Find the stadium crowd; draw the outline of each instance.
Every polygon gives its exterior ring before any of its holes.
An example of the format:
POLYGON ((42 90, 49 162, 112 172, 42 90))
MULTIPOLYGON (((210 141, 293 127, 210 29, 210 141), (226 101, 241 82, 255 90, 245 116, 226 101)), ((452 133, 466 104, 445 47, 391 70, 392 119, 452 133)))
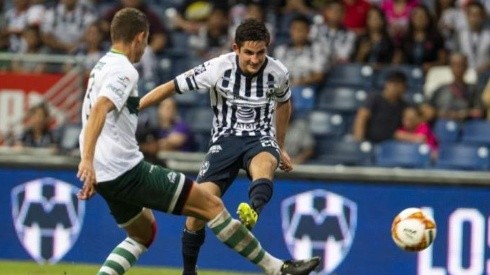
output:
MULTIPOLYGON (((437 166, 439 159, 450 158, 454 148, 461 146, 455 154, 456 158, 464 153, 474 159, 482 158, 485 164, 438 165, 442 168, 485 170, 489 168, 488 147, 490 143, 490 87, 487 83, 490 73, 490 21, 487 14, 490 10, 490 1, 482 0, 231 0, 121 0, 117 2, 106 0, 0 0, 0 51, 15 54, 58 54, 82 56, 84 72, 87 77, 96 61, 109 50, 109 25, 114 14, 123 7, 135 7, 144 12, 151 23, 149 44, 137 68, 140 73, 140 92, 142 96, 160 83, 164 82, 212 57, 230 51, 236 26, 246 18, 252 17, 264 21, 273 37, 269 54, 284 63, 289 70, 294 113, 286 142, 295 164, 383 165, 376 160, 392 145, 398 143, 402 147, 410 143, 422 146, 421 155, 429 154, 430 164, 418 161, 417 156, 405 163, 391 163, 395 166, 416 167, 437 166)), ((164 112, 155 107, 142 114, 138 138, 150 156, 161 150, 207 151, 212 114, 205 90, 191 94, 177 95, 171 104, 172 111, 164 112)), ((1 62, 0 70, 22 73, 45 73, 66 71, 70 67, 14 58, 9 62, 1 62)), ((26 134, 8 139, 15 146, 53 146, 52 138, 63 139, 63 134, 51 129, 56 134, 38 134, 31 125, 26 125, 26 134)), ((400 156, 407 153, 395 146, 391 153, 400 156)), ((29 114, 35 114, 36 107, 29 114)))

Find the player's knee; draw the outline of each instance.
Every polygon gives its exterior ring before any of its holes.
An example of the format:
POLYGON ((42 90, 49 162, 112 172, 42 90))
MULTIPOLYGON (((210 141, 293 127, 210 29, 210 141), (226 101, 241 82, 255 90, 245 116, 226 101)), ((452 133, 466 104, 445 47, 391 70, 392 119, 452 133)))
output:
POLYGON ((144 243, 142 244, 147 248, 149 248, 154 241, 156 236, 157 230, 157 225, 155 221, 154 220, 150 226, 149 233, 144 243))
POLYGON ((218 196, 212 195, 210 194, 207 200, 207 212, 211 215, 208 217, 215 217, 215 216, 223 211, 224 207, 223 201, 218 196))

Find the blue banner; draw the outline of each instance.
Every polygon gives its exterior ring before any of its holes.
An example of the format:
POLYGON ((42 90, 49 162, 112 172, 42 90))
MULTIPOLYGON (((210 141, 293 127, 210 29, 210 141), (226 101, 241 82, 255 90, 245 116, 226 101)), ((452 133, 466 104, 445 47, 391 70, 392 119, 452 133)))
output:
MULTIPOLYGON (((334 182, 313 180, 291 180, 281 179, 275 181, 274 197, 262 213, 253 232, 260 240, 263 247, 279 258, 302 258, 320 254, 324 260, 321 267, 323 274, 411 274, 430 275, 461 274, 490 274, 490 219, 490 188, 458 185, 434 185, 395 183, 334 182), (423 207, 433 215, 437 225, 437 236, 433 245, 420 253, 402 251, 392 241, 390 232, 392 220, 397 213, 408 207, 423 207)), ((124 231, 116 226, 104 201, 98 195, 86 202, 74 200, 77 189, 81 186, 73 170, 56 170, 0 168, 0 195, 0 221, 4 228, 0 232, 0 258, 11 260, 34 260, 40 263, 72 262, 89 263, 102 263, 108 254, 125 236, 124 231)), ((181 266, 180 238, 185 218, 156 213, 159 231, 152 247, 139 261, 139 265, 181 266)), ((205 268, 244 271, 259 271, 254 266, 218 241, 208 229, 205 244, 201 250, 199 266, 205 268)), ((230 212, 234 213, 239 203, 247 200, 248 181, 244 178, 239 178, 226 194, 224 200, 230 212)))

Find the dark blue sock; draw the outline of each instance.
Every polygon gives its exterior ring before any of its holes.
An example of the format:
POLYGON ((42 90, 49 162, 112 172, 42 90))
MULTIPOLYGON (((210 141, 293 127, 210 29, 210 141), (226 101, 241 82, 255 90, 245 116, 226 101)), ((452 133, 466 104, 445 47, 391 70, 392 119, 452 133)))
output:
POLYGON ((183 266, 184 269, 183 272, 184 275, 192 275, 196 274, 196 266, 200 248, 204 242, 205 238, 205 230, 204 228, 195 232, 184 229, 182 237, 182 244, 183 266))
POLYGON ((252 182, 249 189, 249 197, 251 205, 258 214, 262 211, 263 207, 268 203, 272 196, 273 192, 273 182, 270 180, 265 178, 261 178, 252 182))

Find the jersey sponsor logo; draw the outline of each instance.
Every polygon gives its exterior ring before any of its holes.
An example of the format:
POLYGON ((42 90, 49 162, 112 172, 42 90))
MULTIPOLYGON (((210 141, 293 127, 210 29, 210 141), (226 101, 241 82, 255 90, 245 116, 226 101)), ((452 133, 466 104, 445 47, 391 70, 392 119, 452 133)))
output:
POLYGON ((175 172, 171 172, 167 174, 167 176, 168 180, 172 183, 175 183, 177 175, 175 172))
POLYGON ((112 84, 108 84, 106 87, 113 92, 119 97, 122 98, 123 96, 123 90, 125 87, 121 89, 121 87, 116 87, 116 86, 112 84))
POLYGON ((356 203, 346 198, 334 193, 319 189, 317 189, 292 196, 282 201, 281 206, 281 214, 283 235, 288 249, 292 256, 297 259, 303 258, 308 255, 316 255, 325 257, 323 263, 321 274, 331 274, 346 257, 350 249, 354 239, 357 223, 357 207, 356 203))
POLYGON ((242 123, 238 122, 234 124, 234 129, 238 130, 247 131, 255 130, 256 128, 256 124, 254 123, 242 123))
POLYGON ((47 263, 53 264, 57 262, 72 248, 78 237, 82 227, 85 210, 85 201, 79 200, 76 195, 80 189, 73 185, 54 178, 40 178, 17 186, 12 189, 11 196, 12 213, 15 230, 20 241, 26 250, 35 261, 42 264, 47 263))
POLYGON ((210 147, 209 152, 209 153, 213 154, 218 153, 222 150, 222 147, 219 145, 214 145, 210 147))
POLYGON ((205 175, 208 170, 210 165, 209 161, 205 161, 202 165, 200 169, 199 176, 202 177, 205 175))
POLYGON ((205 64, 200 64, 202 65, 199 65, 193 68, 194 74, 196 76, 206 71, 206 67, 205 64))

